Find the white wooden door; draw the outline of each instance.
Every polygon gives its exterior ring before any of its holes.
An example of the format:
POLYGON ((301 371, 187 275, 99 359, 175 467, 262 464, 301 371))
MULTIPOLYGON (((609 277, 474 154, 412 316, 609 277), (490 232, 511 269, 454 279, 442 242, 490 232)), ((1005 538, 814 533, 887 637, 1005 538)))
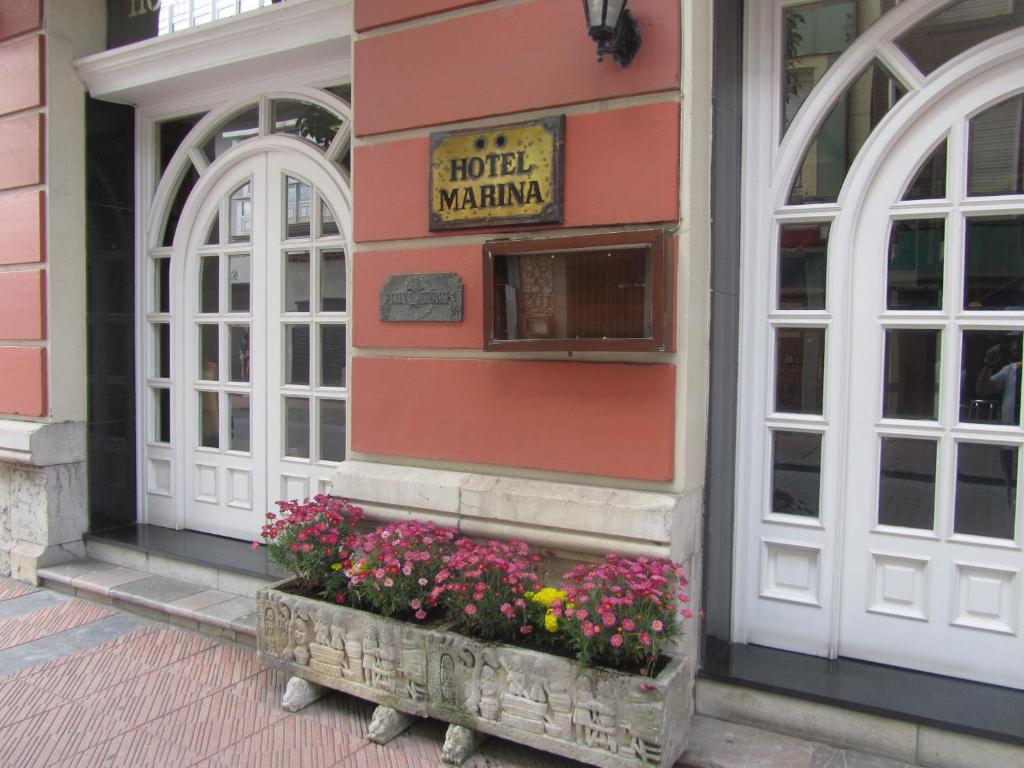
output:
MULTIPOLYGON (((1024 438, 1020 415, 1021 351, 1024 334, 1024 184, 1021 163, 1024 98, 992 79, 946 100, 898 140, 864 201, 853 241, 851 367, 861 385, 850 388, 839 654, 1008 686, 1024 687, 1024 638, 1021 633, 1023 559, 1019 480, 1024 438)), ((1011 78, 1024 88, 1020 70, 1011 78)))
POLYGON ((183 341, 189 368, 183 410, 187 444, 185 518, 187 528, 251 540, 275 500, 305 498, 327 490, 329 475, 346 454, 347 261, 341 228, 334 212, 342 209, 339 187, 321 163, 297 153, 267 151, 240 162, 211 189, 189 241, 185 275, 183 341))

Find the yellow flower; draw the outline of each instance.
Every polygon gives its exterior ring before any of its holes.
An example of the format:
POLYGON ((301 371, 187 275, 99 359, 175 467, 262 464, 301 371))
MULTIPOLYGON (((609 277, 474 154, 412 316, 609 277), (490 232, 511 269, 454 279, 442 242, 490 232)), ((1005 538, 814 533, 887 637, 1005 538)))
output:
POLYGON ((560 590, 550 587, 546 587, 534 594, 526 593, 528 598, 537 603, 542 605, 547 608, 550 608, 554 600, 564 601, 566 597, 566 593, 560 590))
POLYGON ((555 633, 558 628, 558 620, 550 609, 545 613, 544 624, 545 629, 550 633, 555 633))
POLYGON ((335 563, 331 565, 331 570, 335 571, 336 572, 341 570, 342 568, 342 564, 340 563, 335 563))

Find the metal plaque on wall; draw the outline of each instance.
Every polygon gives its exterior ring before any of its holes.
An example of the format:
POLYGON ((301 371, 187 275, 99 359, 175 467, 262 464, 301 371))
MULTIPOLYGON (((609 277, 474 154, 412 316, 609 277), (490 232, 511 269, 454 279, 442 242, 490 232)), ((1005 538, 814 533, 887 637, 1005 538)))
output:
POLYGON ((563 218, 564 132, 565 116, 556 116, 529 122, 484 129, 431 133, 429 226, 431 230, 527 223, 560 223, 563 218))
POLYGON ((463 318, 463 283, 456 273, 419 273, 417 274, 389 275, 380 290, 380 320, 387 322, 461 322, 463 318))

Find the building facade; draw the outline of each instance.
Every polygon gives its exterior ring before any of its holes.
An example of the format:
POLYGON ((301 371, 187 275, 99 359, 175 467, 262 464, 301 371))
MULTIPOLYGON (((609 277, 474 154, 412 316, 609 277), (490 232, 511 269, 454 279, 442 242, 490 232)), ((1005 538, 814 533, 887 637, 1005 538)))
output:
POLYGON ((560 564, 616 551, 686 562, 699 612, 681 649, 696 661, 696 711, 927 765, 1017 765, 1024 759, 1024 574, 1018 476, 1024 439, 1019 408, 1024 301, 1024 4, 1017 0, 633 0, 641 44, 631 63, 597 62, 577 3, 554 0, 105 0, 9 0, 0 10, 0 70, 11 85, 0 97, 0 571, 33 581, 39 568, 85 555, 90 532, 180 530, 249 541, 273 501, 333 492, 358 501, 374 519, 429 518, 473 536, 521 539, 549 550, 560 564), (554 135, 550 189, 528 187, 531 145, 514 143, 530 130, 554 135), (486 212, 530 201, 548 204, 511 223, 486 212))

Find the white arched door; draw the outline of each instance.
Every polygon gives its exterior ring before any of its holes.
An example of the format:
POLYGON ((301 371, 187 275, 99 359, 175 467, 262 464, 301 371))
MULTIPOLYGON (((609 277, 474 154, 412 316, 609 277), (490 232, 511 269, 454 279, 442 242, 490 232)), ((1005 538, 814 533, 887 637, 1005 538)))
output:
POLYGON ((274 500, 303 498, 326 491, 331 471, 345 457, 347 381, 347 288, 345 243, 337 214, 345 210, 340 188, 324 164, 301 153, 269 149, 250 153, 219 175, 200 204, 187 238, 178 339, 182 363, 177 389, 178 433, 185 438, 181 447, 184 493, 178 496, 187 528, 241 538, 253 538, 274 500))
POLYGON ((1024 74, 1016 63, 985 72, 938 101, 886 150, 859 210, 851 247, 850 369, 859 383, 849 389, 839 654, 1003 685, 1024 687, 1024 639, 1021 628, 1024 535, 1018 482, 1024 445, 1020 414, 1021 352, 1024 340, 1024 193, 1021 164, 1024 124, 1024 74))

